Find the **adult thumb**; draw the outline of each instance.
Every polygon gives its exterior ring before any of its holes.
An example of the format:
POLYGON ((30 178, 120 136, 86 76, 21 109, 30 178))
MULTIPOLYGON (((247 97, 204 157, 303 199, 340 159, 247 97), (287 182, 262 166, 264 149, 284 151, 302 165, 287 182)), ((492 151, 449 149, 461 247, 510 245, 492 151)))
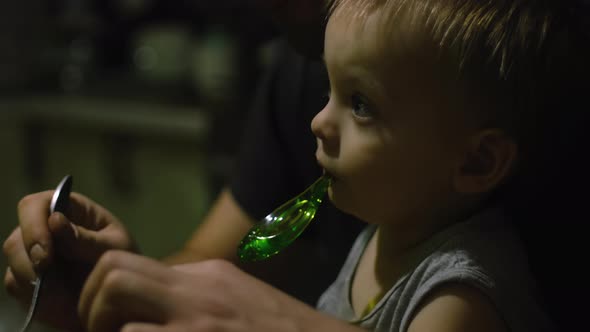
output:
POLYGON ((83 262, 93 264, 106 251, 112 249, 125 249, 118 243, 125 242, 120 238, 125 236, 107 228, 98 231, 90 230, 84 227, 71 222, 65 215, 59 212, 55 212, 48 219, 49 229, 53 236, 57 254, 65 259, 83 262))

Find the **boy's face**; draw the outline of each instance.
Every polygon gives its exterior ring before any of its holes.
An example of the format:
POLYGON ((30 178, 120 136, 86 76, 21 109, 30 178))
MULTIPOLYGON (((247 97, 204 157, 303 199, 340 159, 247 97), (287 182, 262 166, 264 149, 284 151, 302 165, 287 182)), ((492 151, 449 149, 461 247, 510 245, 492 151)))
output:
POLYGON ((450 203, 453 196, 452 178, 462 156, 471 127, 457 116, 459 112, 452 111, 441 83, 437 80, 415 59, 403 55, 393 56, 394 52, 384 57, 379 55, 383 45, 379 37, 379 14, 372 14, 361 29, 358 22, 342 16, 334 16, 329 20, 325 37, 325 59, 329 75, 331 88, 330 99, 325 108, 312 120, 312 129, 317 138, 318 146, 316 154, 318 161, 334 179, 329 191, 330 198, 337 207, 370 223, 389 223, 433 216, 428 214, 450 203))

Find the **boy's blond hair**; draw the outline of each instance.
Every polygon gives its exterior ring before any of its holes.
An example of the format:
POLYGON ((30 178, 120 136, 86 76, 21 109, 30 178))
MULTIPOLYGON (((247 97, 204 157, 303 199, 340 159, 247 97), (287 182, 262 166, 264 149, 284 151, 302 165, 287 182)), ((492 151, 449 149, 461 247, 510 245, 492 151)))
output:
POLYGON ((469 112, 484 111, 485 125, 501 127, 519 141, 521 153, 531 152, 538 142, 539 134, 548 122, 549 110, 553 111, 571 93, 569 86, 578 82, 580 71, 586 64, 583 41, 571 25, 569 13, 559 1, 534 0, 334 0, 329 2, 329 15, 339 16, 362 23, 373 13, 380 14, 380 42, 383 46, 383 53, 388 56, 392 47, 399 53, 400 44, 412 57, 421 52, 428 56, 433 54, 437 65, 444 65, 446 75, 466 93, 460 97, 471 101, 468 105, 464 105, 469 112))

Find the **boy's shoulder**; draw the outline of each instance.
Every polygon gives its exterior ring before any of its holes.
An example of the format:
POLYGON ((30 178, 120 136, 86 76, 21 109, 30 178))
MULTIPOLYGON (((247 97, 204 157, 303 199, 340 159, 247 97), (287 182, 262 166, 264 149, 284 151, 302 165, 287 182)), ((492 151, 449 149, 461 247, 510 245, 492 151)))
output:
POLYGON ((465 221, 455 224, 436 234, 425 245, 426 253, 416 269, 425 273, 434 273, 434 271, 459 271, 464 270, 479 271, 495 279, 507 274, 511 275, 510 280, 514 282, 515 273, 520 276, 529 276, 526 250, 515 228, 502 208, 491 208, 477 214, 465 221))
POLYGON ((491 300, 493 305, 512 331, 528 331, 532 329, 542 331, 551 324, 542 317, 547 317, 537 300, 532 276, 529 271, 525 251, 515 229, 510 224, 501 210, 490 209, 464 222, 456 224, 436 234, 419 249, 414 267, 393 287, 387 293, 372 313, 363 319, 361 326, 381 331, 406 330, 420 306, 426 299, 443 286, 454 285, 462 285, 476 290, 491 300))
POLYGON ((406 302, 410 316, 423 300, 442 286, 452 284, 457 284, 474 288, 490 299, 501 315, 513 331, 525 331, 538 324, 539 328, 549 326, 549 322, 542 319, 547 316, 543 311, 537 297, 534 279, 529 268, 526 251, 516 231, 502 209, 494 208, 485 211, 464 222, 456 224, 437 234, 429 241, 430 249, 421 259, 399 287, 400 301, 406 302))

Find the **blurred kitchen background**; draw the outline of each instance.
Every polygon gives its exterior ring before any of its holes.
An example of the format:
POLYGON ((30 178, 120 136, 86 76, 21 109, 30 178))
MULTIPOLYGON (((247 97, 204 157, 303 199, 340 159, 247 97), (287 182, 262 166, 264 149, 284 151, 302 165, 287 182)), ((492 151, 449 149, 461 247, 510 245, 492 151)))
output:
MULTIPOLYGON (((44 1, 23 0, 0 2, 0 185, 0 239, 4 240, 16 224, 16 206, 19 199, 28 193, 54 188, 66 173, 74 176, 74 190, 84 193, 114 212, 129 228, 145 254, 154 257, 166 256, 187 239, 195 228, 228 174, 255 83, 273 55, 271 41, 276 32, 267 17, 247 1, 233 0, 204 1, 200 0, 62 0, 44 1)), ((0 291, 0 332, 17 331, 26 314, 5 292, 3 286, 0 291)), ((7 261, 1 256, 0 270, 3 277, 7 261)), ((33 331, 52 331, 36 325, 33 331)))

